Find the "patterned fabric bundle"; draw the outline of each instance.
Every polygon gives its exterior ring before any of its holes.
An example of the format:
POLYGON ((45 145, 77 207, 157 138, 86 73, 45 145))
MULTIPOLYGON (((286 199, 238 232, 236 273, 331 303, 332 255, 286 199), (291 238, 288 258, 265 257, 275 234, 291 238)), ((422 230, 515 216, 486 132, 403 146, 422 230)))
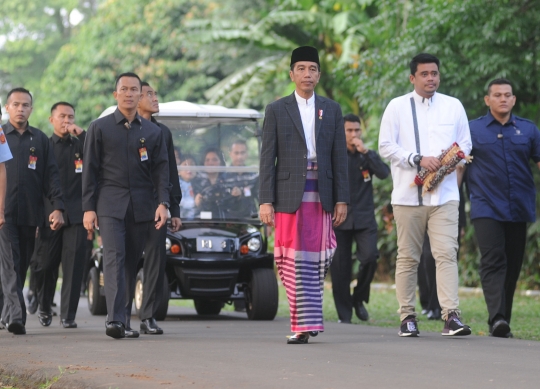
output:
POLYGON ((422 167, 417 174, 414 181, 411 185, 411 187, 418 186, 423 186, 422 195, 423 195, 427 192, 433 191, 446 175, 451 173, 462 159, 465 159, 466 163, 470 163, 473 158, 472 156, 466 156, 457 143, 453 143, 448 149, 442 151, 442 153, 437 157, 442 165, 437 172, 432 172, 422 167))
POLYGON ((332 214, 323 210, 318 193, 317 164, 309 162, 307 176, 302 202, 299 209, 294 213, 284 213, 276 212, 275 217, 275 250, 274 254, 280 278, 285 288, 289 304, 291 319, 291 332, 324 331, 322 305, 324 280, 336 248, 335 235, 332 226, 332 214))

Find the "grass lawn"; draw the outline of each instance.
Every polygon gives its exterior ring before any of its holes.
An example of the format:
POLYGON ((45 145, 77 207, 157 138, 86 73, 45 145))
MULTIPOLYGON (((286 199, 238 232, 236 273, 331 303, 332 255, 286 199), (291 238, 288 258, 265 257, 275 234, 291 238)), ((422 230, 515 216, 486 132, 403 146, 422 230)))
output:
MULTIPOLYGON (((353 314, 352 324, 395 328, 397 334, 400 322, 397 312, 398 306, 394 289, 371 289, 370 303, 366 305, 371 319, 367 322, 362 322, 353 314)), ((517 295, 514 299, 513 314, 511 328, 515 338, 540 341, 540 297, 526 297, 517 295)), ((460 296, 460 305, 463 321, 472 328, 473 334, 485 336, 489 335, 487 321, 487 311, 484 299, 482 295, 465 294, 460 296)), ((330 284, 326 284, 324 295, 323 307, 325 321, 334 322, 338 321, 337 313, 335 308, 330 284)), ((420 332, 441 332, 445 324, 441 321, 429 321, 423 315, 418 315, 420 332)), ((289 317, 289 307, 284 289, 280 284, 279 289, 279 305, 277 315, 281 317, 289 317)), ((171 300, 170 305, 193 307, 193 302, 189 300, 171 300)), ((224 311, 233 311, 233 306, 225 305, 224 311)), ((417 312, 422 311, 418 303, 417 312)))

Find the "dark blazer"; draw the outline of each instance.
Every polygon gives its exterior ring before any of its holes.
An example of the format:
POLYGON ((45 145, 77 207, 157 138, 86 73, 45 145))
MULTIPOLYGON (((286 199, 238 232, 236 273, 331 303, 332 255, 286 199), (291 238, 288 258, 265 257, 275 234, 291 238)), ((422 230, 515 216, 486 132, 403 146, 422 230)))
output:
POLYGON ((105 216, 124 220, 129 202, 132 202, 135 222, 145 222, 153 220, 158 202, 169 202, 169 181, 168 158, 163 131, 155 124, 139 116, 128 127, 126 118, 117 109, 114 113, 95 120, 89 126, 84 146, 84 164, 82 181, 83 189, 83 211, 96 211, 98 217, 105 216), (141 162, 139 151, 143 139, 148 159, 141 162), (154 189, 157 193, 157 200, 154 195, 154 189))
MULTIPOLYGON (((293 213, 300 207, 304 191, 307 168, 307 148, 301 118, 294 93, 267 105, 264 119, 260 163, 260 179, 259 204, 272 203, 276 212, 293 213)), ((329 99, 315 95, 315 130, 318 171, 318 188, 323 209, 328 212, 333 212, 336 202, 349 203, 348 163, 345 136, 341 108, 337 103, 329 99), (319 119, 319 110, 323 110, 322 119, 319 119)))
MULTIPOLYGON (((60 182, 61 184, 64 202, 64 211, 63 216, 65 225, 82 224, 83 220, 82 201, 82 172, 78 173, 75 170, 75 161, 79 159, 84 163, 83 146, 86 134, 84 131, 77 137, 69 135, 67 138, 63 139, 54 134, 49 138, 50 148, 58 165, 60 182)), ((45 210, 45 219, 54 211, 53 205, 45 196, 44 200, 45 210)))
POLYGON ((45 217, 43 197, 48 198, 52 204, 51 210, 64 210, 64 203, 57 164, 47 136, 40 130, 29 125, 23 134, 19 135, 16 129, 9 122, 4 125, 4 132, 13 158, 5 162, 7 175, 7 182, 5 206, 5 221, 20 226, 44 226, 48 219, 48 213, 45 217), (36 159, 35 170, 28 168, 32 148, 36 159))

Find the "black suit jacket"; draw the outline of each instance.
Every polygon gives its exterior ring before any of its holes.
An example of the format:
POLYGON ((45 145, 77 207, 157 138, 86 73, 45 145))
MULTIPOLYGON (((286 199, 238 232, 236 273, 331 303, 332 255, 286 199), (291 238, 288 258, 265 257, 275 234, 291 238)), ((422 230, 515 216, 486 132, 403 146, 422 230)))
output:
POLYGON ((124 220, 129 202, 132 202, 135 222, 153 221, 158 202, 169 202, 169 182, 168 159, 163 132, 159 127, 138 115, 128 130, 126 118, 117 109, 114 113, 98 119, 90 124, 84 146, 85 165, 83 171, 83 211, 96 211, 98 217, 105 216, 124 220), (139 150, 144 139, 148 160, 141 161, 139 150), (154 195, 154 189, 157 193, 157 202, 154 195))
MULTIPOLYGON (((264 119, 260 163, 260 182, 259 203, 272 203, 276 212, 293 213, 300 207, 304 191, 307 168, 307 148, 301 118, 294 93, 267 105, 264 119)), ((345 136, 341 108, 337 103, 329 99, 315 95, 315 129, 319 195, 323 209, 332 213, 336 202, 349 203, 348 163, 345 136), (323 110, 322 120, 318 114, 319 110, 323 110)))
MULTIPOLYGON (((59 169, 59 175, 64 201, 64 210, 63 217, 66 225, 78 224, 82 224, 83 220, 82 201, 82 173, 75 172, 75 161, 79 159, 84 163, 83 146, 86 133, 84 132, 77 137, 69 135, 66 139, 62 139, 55 134, 49 138, 50 148, 53 153, 59 169)), ((45 219, 54 211, 54 205, 46 198, 44 198, 45 210, 45 219)))

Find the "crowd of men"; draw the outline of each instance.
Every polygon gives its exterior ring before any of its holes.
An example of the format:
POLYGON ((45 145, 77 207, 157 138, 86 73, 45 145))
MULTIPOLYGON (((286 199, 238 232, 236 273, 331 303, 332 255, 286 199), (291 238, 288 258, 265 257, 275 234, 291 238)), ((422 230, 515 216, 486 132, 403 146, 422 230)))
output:
MULTIPOLYGON (((280 278, 287 291, 291 315, 291 334, 287 344, 304 344, 324 330, 322 310, 322 287, 327 271, 331 271, 334 299, 340 322, 351 323, 353 309, 360 320, 368 320, 369 289, 377 268, 377 227, 374 216, 372 176, 383 180, 391 174, 393 182, 392 203, 397 229, 396 292, 401 323, 398 336, 417 337, 416 289, 420 259, 428 250, 433 256, 438 313, 444 322, 442 336, 470 335, 472 329, 462 322, 459 306, 457 269, 459 188, 465 177, 471 201, 471 216, 481 253, 480 274, 489 314, 488 323, 491 336, 509 338, 513 296, 524 256, 527 223, 535 220, 535 190, 529 159, 540 167, 540 134, 534 123, 511 114, 516 100, 510 80, 496 79, 488 85, 485 103, 489 108, 487 115, 469 122, 462 104, 456 99, 437 92, 440 81, 440 62, 435 56, 423 53, 412 58, 409 78, 414 90, 389 102, 381 122, 378 153, 367 148, 361 139, 361 118, 351 114, 343 117, 338 103, 313 93, 321 76, 318 51, 306 45, 292 51, 289 75, 296 88, 293 94, 268 104, 263 127, 259 174, 205 174, 208 186, 226 182, 232 197, 244 202, 236 209, 254 215, 258 199, 261 222, 275 227, 275 258, 280 278), (435 190, 425 193, 411 184, 422 167, 433 173, 441 168, 440 152, 455 143, 475 160, 470 166, 451 169, 435 190), (350 290, 353 241, 360 266, 353 295, 350 290), (380 158, 390 160, 390 169, 380 158)), ((194 158, 187 155, 176 158, 171 131, 152 116, 159 111, 157 92, 134 73, 122 73, 116 78, 113 95, 118 105, 115 111, 92 122, 86 132, 75 124, 75 107, 67 102, 56 102, 51 109, 52 136, 48 138, 42 131, 29 125, 33 102, 30 91, 17 87, 8 93, 5 107, 10 118, 0 131, 0 326, 13 334, 25 334, 27 310, 22 290, 31 264, 39 323, 49 327, 53 318, 52 306, 60 264, 62 269, 60 317, 63 328, 74 328, 89 241, 98 227, 103 245, 103 271, 107 310, 106 335, 115 338, 139 338, 130 321, 138 260, 145 251, 144 284, 140 331, 147 334, 163 334, 155 319, 165 270, 165 244, 168 215, 172 232, 181 229, 181 205, 200 206, 206 198, 189 172, 179 176, 177 166, 194 165, 194 158)), ((244 167, 247 154, 246 141, 236 140, 230 147, 231 166, 244 167)), ((225 165, 220 149, 206 149, 202 164, 209 166, 225 165)))

